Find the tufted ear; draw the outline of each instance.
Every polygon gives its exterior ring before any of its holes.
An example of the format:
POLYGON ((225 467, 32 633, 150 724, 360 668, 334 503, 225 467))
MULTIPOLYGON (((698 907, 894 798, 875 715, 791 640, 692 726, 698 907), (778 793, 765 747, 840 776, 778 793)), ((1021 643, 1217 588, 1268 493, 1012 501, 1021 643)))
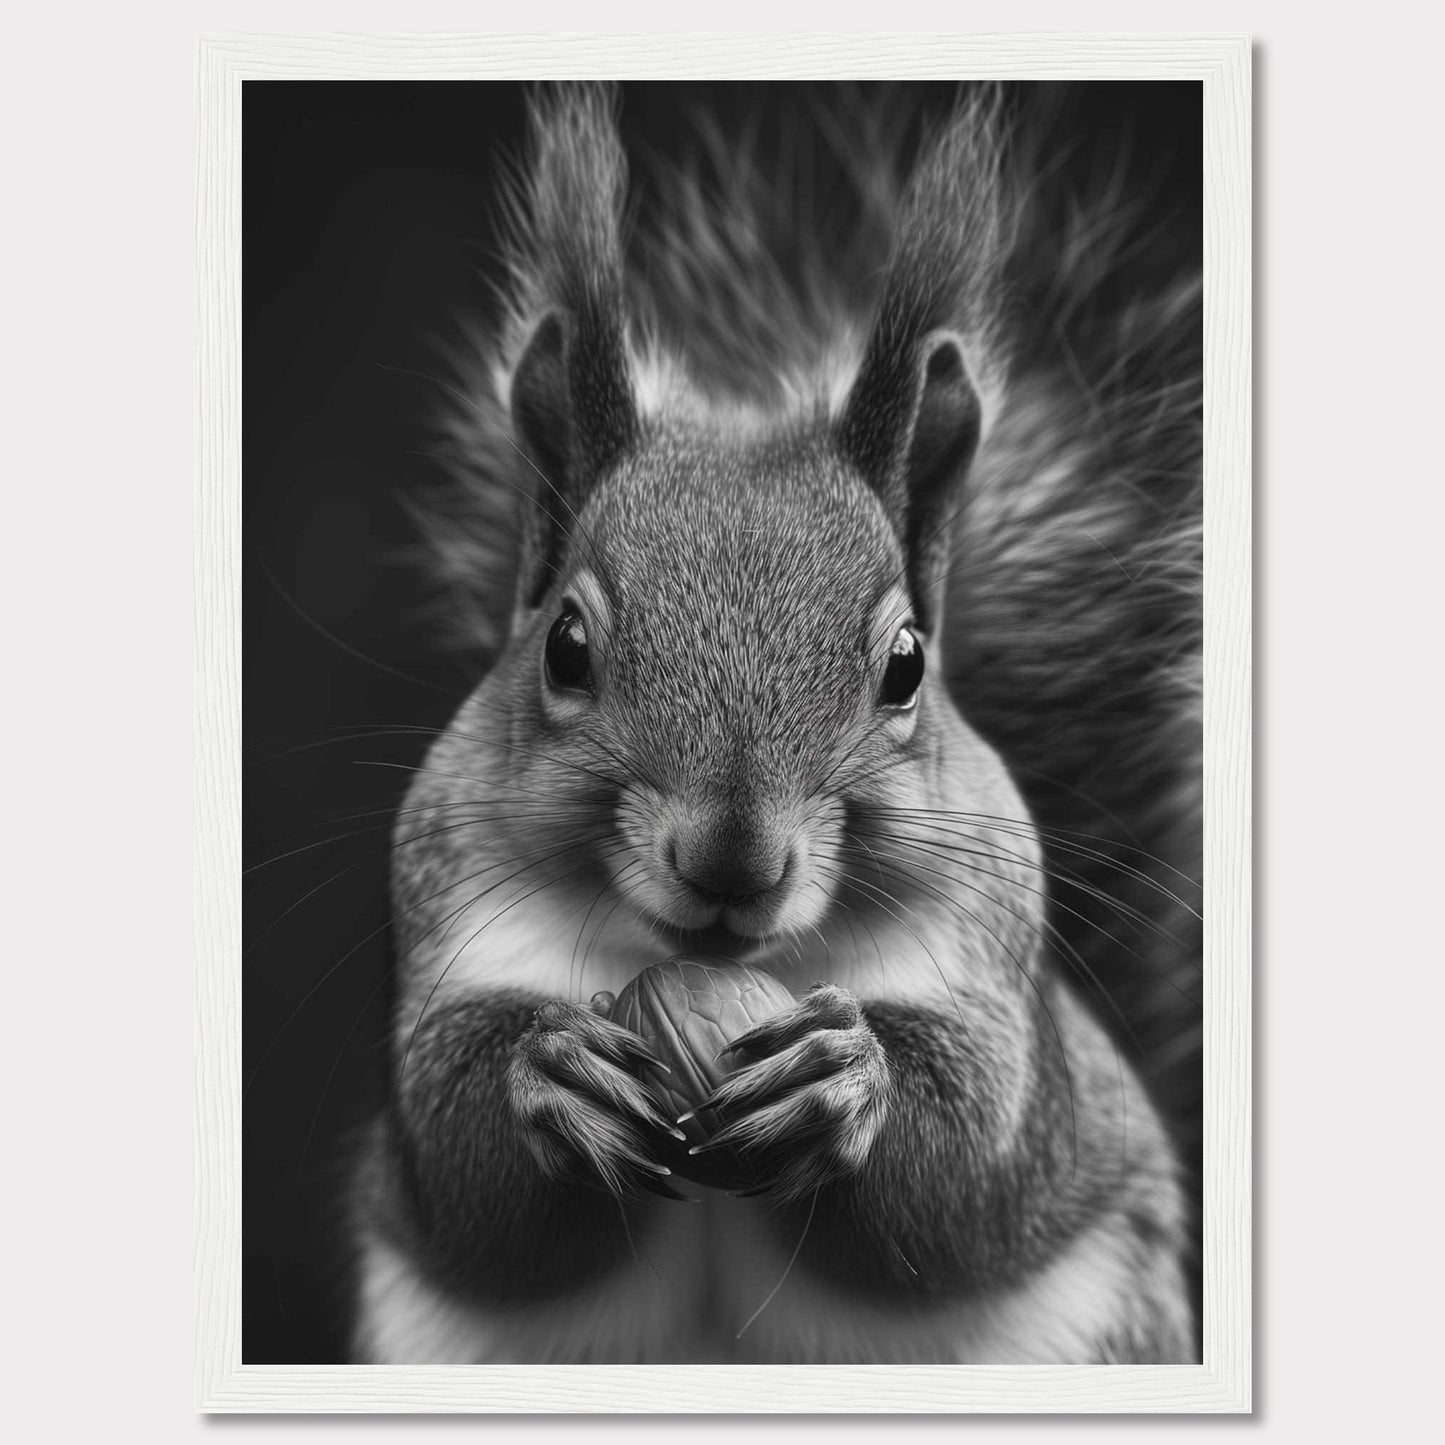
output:
POLYGON ((540 499, 546 505, 559 503, 566 493, 568 474, 572 469, 573 431, 566 376, 564 331, 559 315, 547 314, 534 331, 514 371, 511 384, 510 407, 514 429, 529 458, 541 473, 548 494, 540 499))
POLYGON ((533 319, 512 368, 509 402, 515 439, 530 460, 534 496, 517 601, 523 609, 536 605, 562 561, 563 551, 591 488, 636 443, 640 429, 627 352, 627 314, 621 220, 627 185, 625 159, 615 123, 615 94, 606 86, 567 85, 540 90, 532 98, 527 171, 510 259, 516 290, 515 311, 533 319))
POLYGON ((911 593, 918 623, 928 633, 936 629, 948 552, 949 525, 981 435, 981 406, 958 339, 948 332, 934 332, 913 345, 890 342, 885 318, 875 335, 846 405, 838 436, 843 450, 878 496, 904 545, 911 593))
POLYGON ((516 437, 531 463, 534 502, 526 523, 526 555, 520 580, 519 605, 536 606, 560 565, 565 546, 593 484, 636 442, 639 424, 629 377, 619 316, 614 324, 589 324, 554 310, 538 323, 513 372, 509 406, 516 437))

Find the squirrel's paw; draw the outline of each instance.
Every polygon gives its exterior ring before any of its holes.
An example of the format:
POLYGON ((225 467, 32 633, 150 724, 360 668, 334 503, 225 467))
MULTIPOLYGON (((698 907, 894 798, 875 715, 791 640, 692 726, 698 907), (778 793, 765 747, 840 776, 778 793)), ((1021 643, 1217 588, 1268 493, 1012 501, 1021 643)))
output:
POLYGON ((642 1188, 671 1199, 686 1199, 662 1180, 672 1172, 656 1161, 661 1135, 683 1138, 636 1075, 643 1066, 663 1067, 641 1038, 582 1005, 557 1001, 544 1004, 514 1048, 508 1071, 510 1097, 526 1143, 541 1168, 552 1179, 604 1188, 618 1197, 636 1198, 642 1188))
POLYGON ((865 1020, 856 996, 841 987, 819 984, 793 1006, 737 1038, 722 1055, 740 1066, 696 1112, 722 1124, 694 1154, 731 1148, 740 1151, 764 1182, 740 1193, 790 1200, 806 1197, 822 1184, 856 1173, 866 1159, 887 1111, 888 1069, 882 1046, 865 1020))

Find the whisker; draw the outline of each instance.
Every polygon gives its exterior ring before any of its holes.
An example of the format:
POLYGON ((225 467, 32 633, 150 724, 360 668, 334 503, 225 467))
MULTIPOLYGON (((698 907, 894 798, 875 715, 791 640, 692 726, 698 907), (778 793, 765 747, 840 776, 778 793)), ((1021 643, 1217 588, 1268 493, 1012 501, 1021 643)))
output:
POLYGON ((739 1340, 772 1302, 787 1280, 799 1256, 804 1243, 811 1229, 819 1191, 814 1190, 802 1231, 782 1274, 768 1294, 737 1332, 735 1339, 739 1340))
MULTIPOLYGON (((582 984, 589 958, 594 947, 599 941, 609 922, 626 900, 620 890, 583 950, 577 974, 579 996, 582 992, 582 984)), ((621 867, 613 881, 618 882, 633 867, 641 866, 640 859, 632 859, 621 867)))
POLYGON ((392 981, 389 971, 384 973, 368 995, 361 1009, 356 1015, 337 1051, 322 1087, 303 1145, 298 1168, 303 1170, 330 1089, 352 1039, 364 1018, 381 992, 392 981))
MULTIPOLYGON (((879 906, 889 913, 915 940, 930 960, 961 1021, 965 1021, 964 1015, 945 972, 936 957, 910 925, 899 915, 888 908, 886 903, 880 901, 879 906)), ((865 886, 888 901, 898 903, 900 907, 907 907, 882 889, 876 889, 850 872, 843 871, 840 876, 842 882, 854 887, 865 886)), ((879 864, 880 876, 883 869, 879 864)))
MULTIPOLYGON (((591 835, 573 835, 555 847, 550 845, 526 852, 509 854, 505 859, 447 885, 422 901, 429 902, 476 878, 482 877, 500 867, 506 867, 520 859, 527 859, 522 865, 454 908, 421 934, 402 957, 409 958, 416 948, 439 929, 438 941, 444 940, 454 924, 480 901, 530 869, 563 854, 573 852, 581 844, 607 842, 609 834, 602 831, 591 835)), ((607 855, 605 851, 597 855, 597 862, 607 855)))
MULTIPOLYGON (((243 868, 243 877, 317 849, 351 842, 372 833, 388 833, 393 825, 388 821, 309 843, 243 868)), ((515 812, 486 814, 399 841, 397 847, 455 828, 486 823, 514 821, 518 816, 515 812)), ((583 803, 577 808, 547 812, 529 811, 526 815, 528 821, 576 820, 577 811, 589 805, 583 803)), ((428 805, 409 811, 428 812, 464 806, 483 807, 491 805, 480 800, 466 800, 444 804, 428 805)))
POLYGON ((437 991, 451 969, 476 939, 489 927, 513 908, 591 865, 591 859, 586 863, 570 867, 510 900, 467 938, 445 966, 427 994, 412 1030, 398 1068, 397 1079, 399 1088, 403 1078, 411 1050, 426 1013, 437 991))
MULTIPOLYGON (((881 817, 897 816, 912 820, 938 818, 1025 838, 1039 838, 1064 851, 1096 861, 1149 887, 1202 921, 1202 916, 1183 899, 1140 870, 1111 858, 1104 852, 1070 842, 1073 837, 1091 838, 1095 841, 1108 841, 1091 834, 1071 833, 1061 835, 1059 831, 1039 828, 1024 820, 952 810, 934 809, 895 809, 870 807, 870 811, 881 817)), ((1130 845, 1117 844, 1127 851, 1139 854, 1197 888, 1198 882, 1165 861, 1130 845)))
MULTIPOLYGON (((1061 910, 1078 919, 1140 964, 1154 972, 1197 1008, 1200 1003, 1168 977, 1167 973, 1132 947, 1110 933, 1099 923, 1053 896, 1047 890, 1039 889, 1004 874, 999 874, 970 863, 959 863, 959 867, 980 875, 996 879, 1045 899, 1050 906, 1061 910)), ((888 833, 881 836, 888 841, 895 841, 904 846, 946 862, 954 861, 955 852, 936 849, 899 834, 888 833)), ((1137 921, 1141 927, 1148 927, 1160 940, 1178 948, 1183 948, 1179 941, 1142 915, 1137 921)), ((1050 877, 1048 870, 1020 856, 1018 862, 1050 877)), ((974 856, 991 856, 986 850, 955 850, 974 856)), ((985 892, 985 896, 1005 907, 1001 900, 985 892)), ((1099 901, 1114 902, 1100 892, 1099 901)), ((1122 910, 1126 910, 1128 905, 1116 904, 1122 910)), ((1064 936, 1055 930, 1061 942, 1064 936)))
MULTIPOLYGON (((336 827, 355 822, 364 822, 371 819, 385 820, 383 826, 390 826, 391 820, 408 814, 468 806, 486 806, 486 800, 479 797, 459 799, 409 808, 399 808, 389 805, 352 813, 343 813, 319 817, 315 820, 288 833, 276 835, 252 844, 249 851, 253 854, 304 836, 318 828, 336 827)), ((337 835, 336 839, 320 841, 342 841, 370 830, 362 829, 337 835)), ((263 866, 266 860, 247 866, 247 871, 263 866)))
POLYGON ((927 889, 949 907, 957 902, 941 890, 916 878, 910 870, 919 866, 937 876, 966 888, 1006 911, 1034 934, 1041 943, 1050 935, 1065 954, 1066 960, 1071 962, 1115 1015, 1137 1051, 1141 1045, 1127 1017, 1076 948, 1065 937, 1060 931, 1046 920, 1036 923, 998 897, 977 886, 943 871, 894 858, 905 869, 898 874, 903 880, 927 889))
MULTIPOLYGON (((988 858, 998 862, 1009 861, 1085 893, 1096 901, 1108 905, 1142 930, 1151 931, 1162 941, 1180 948, 1180 941, 1144 913, 1071 872, 1039 862, 1027 855, 991 842, 976 848, 955 845, 937 855, 946 859, 956 855, 988 858)), ((919 835, 936 843, 936 834, 941 832, 953 837, 963 837, 983 845, 985 840, 977 838, 972 828, 946 827, 936 823, 929 825, 931 831, 919 835)), ((903 841, 909 836, 900 831, 889 830, 881 835, 903 841)), ((1029 835, 1022 832, 1011 834, 1004 833, 1028 842, 1029 835)), ((1096 927, 1081 913, 1074 915, 1096 927)))
MULTIPOLYGON (((502 741, 494 737, 467 732, 454 724, 442 729, 419 725, 389 725, 373 735, 412 734, 445 736, 457 740, 471 742, 483 747, 501 748, 563 766, 586 771, 575 759, 559 758, 557 754, 502 741)), ((594 734, 587 738, 586 745, 599 751, 618 766, 620 777, 655 787, 657 782, 643 771, 638 762, 624 758, 594 734)), ((478 693, 469 702, 469 706, 487 709, 510 721, 515 713, 511 704, 492 700, 478 693)))
MULTIPOLYGON (((243 1089, 243 1098, 249 1093, 262 1067, 280 1040, 306 1006, 343 965, 368 943, 385 933, 398 920, 407 916, 473 878, 483 876, 490 868, 463 879, 450 882, 413 905, 393 913, 389 919, 368 933, 341 956, 309 988, 275 1032, 254 1064, 243 1089)), ((548 856, 574 849, 579 841, 596 841, 573 839, 564 847, 553 850, 548 856)), ((485 896, 485 892, 467 903, 467 908, 485 896)), ((417 942, 423 940, 434 930, 428 929, 417 942)), ((401 956, 409 957, 416 945, 401 956)), ((497 886, 509 881, 503 878, 497 886)), ((506 866, 505 862, 492 867, 506 866)))
MULTIPOLYGON (((954 903, 956 907, 992 937, 1029 985, 1048 1018, 1057 1044, 1060 1059, 1064 1069, 1070 1109, 1074 1170, 1076 1175, 1078 1158, 1077 1120, 1073 1087, 1067 1052, 1056 1020, 1044 997, 1037 981, 1009 947, 999 937, 996 932, 962 904, 954 903)), ((896 914, 892 914, 915 938, 929 955, 945 984, 962 1021, 964 1017, 937 961, 911 928, 896 914)), ((908 906, 882 889, 874 890, 889 898, 907 911, 912 912, 908 906)), ((851 880, 856 886, 860 881, 855 876, 851 880)))
POLYGON ((421 678, 381 662, 338 637, 319 622, 294 598, 280 582, 264 558, 257 556, 255 561, 268 582, 297 615, 325 639, 355 659, 408 683, 430 689, 448 696, 454 696, 453 692, 427 679, 421 678))
MULTIPOLYGON (((604 881, 593 897, 580 924, 569 961, 568 973, 569 983, 580 998, 583 994, 582 983, 585 974, 585 954, 580 968, 578 956, 587 927, 597 906, 610 890, 615 889, 622 875, 641 864, 640 858, 634 857, 622 865, 618 872, 604 881), (575 975, 575 984, 571 983, 575 975)), ((613 907, 605 916, 594 937, 594 942, 622 899, 620 891, 613 907)), ((636 849, 634 845, 622 839, 624 849, 636 849)))
MULTIPOLYGON (((454 779, 485 787, 514 786, 478 778, 466 774, 450 772, 421 765, 411 765, 382 760, 364 760, 357 760, 357 765, 392 769, 413 773, 454 779)), ((610 789, 616 789, 619 781, 578 764, 566 764, 575 771, 595 779, 610 789)), ((513 748, 503 744, 496 745, 539 758, 550 763, 558 761, 548 755, 533 753, 521 748, 513 748)))

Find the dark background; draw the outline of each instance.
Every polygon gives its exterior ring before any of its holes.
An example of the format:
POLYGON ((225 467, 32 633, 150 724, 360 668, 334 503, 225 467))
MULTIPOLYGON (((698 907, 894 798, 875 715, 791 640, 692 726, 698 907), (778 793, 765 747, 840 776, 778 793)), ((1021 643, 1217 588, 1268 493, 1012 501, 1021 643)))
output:
MULTIPOLYGON (((401 498, 436 479, 419 440, 437 396, 432 383, 407 371, 437 374, 432 341, 458 315, 484 310, 499 158, 518 149, 525 95, 511 83, 251 82, 244 89, 244 663, 246 906, 244 997, 245 1360, 249 1363, 340 1361, 344 1347, 346 1287, 343 1189, 351 1140, 385 1093, 389 955, 386 931, 386 829, 426 738, 385 728, 442 727, 479 673, 479 661, 435 648, 423 618, 428 591, 401 498)), ((1088 168, 1123 151, 1160 211, 1193 218, 1199 210, 1202 136, 1199 86, 1133 83, 1018 87, 1015 104, 1047 106, 1067 164, 1088 168)), ((784 115, 799 102, 798 86, 645 84, 624 87, 623 130, 630 147, 667 149, 697 104, 720 114, 784 115)), ((952 86, 908 87, 922 116, 946 110, 952 86)))

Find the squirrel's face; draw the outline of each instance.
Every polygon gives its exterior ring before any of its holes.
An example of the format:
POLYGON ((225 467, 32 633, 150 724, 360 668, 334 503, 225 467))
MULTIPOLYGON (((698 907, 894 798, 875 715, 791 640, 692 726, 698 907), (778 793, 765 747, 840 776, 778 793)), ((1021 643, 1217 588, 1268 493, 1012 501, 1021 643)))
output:
POLYGON ((652 444, 596 489, 573 529, 561 575, 527 625, 523 639, 537 705, 535 715, 552 751, 564 749, 615 783, 616 846, 606 852, 613 884, 647 921, 682 930, 718 929, 746 939, 792 933, 817 925, 846 875, 843 844, 851 810, 881 796, 892 802, 926 797, 931 711, 948 707, 930 676, 929 647, 911 612, 900 545, 871 492, 824 445, 799 442, 724 453, 671 441, 652 444))

